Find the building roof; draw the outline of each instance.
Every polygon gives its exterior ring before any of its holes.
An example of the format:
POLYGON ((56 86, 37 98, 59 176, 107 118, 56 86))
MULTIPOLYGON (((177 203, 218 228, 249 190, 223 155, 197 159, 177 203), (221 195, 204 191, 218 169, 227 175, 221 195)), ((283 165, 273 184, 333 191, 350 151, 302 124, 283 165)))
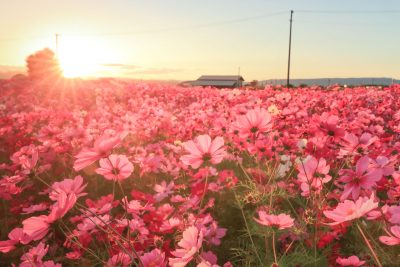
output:
POLYGON ((192 87, 193 86, 207 86, 224 87, 231 87, 236 86, 237 82, 237 80, 198 80, 191 82, 192 87))
POLYGON ((244 79, 242 76, 236 75, 204 75, 197 79, 199 80, 197 81, 201 80, 201 81, 205 80, 222 81, 237 81, 239 80, 244 81, 244 79))

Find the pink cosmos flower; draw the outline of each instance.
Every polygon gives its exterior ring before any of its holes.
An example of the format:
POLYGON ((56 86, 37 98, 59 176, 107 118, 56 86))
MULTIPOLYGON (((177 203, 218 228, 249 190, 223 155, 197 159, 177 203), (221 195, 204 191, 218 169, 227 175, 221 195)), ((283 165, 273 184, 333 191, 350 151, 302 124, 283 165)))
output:
POLYGON ((173 189, 175 185, 173 181, 171 182, 167 185, 166 181, 162 181, 161 184, 156 184, 154 187, 154 191, 158 192, 155 194, 154 199, 158 202, 163 200, 164 198, 173 193, 173 189))
POLYGON ((119 155, 113 154, 106 158, 100 159, 99 164, 100 164, 100 168, 96 169, 96 173, 97 173, 104 176, 107 180, 111 180, 118 181, 123 180, 129 177, 133 171, 134 168, 133 165, 128 159, 125 155, 119 155))
POLYGON ((390 223, 395 224, 400 224, 400 206, 390 206, 387 211, 389 219, 388 217, 388 219, 390 223))
POLYGON ((21 175, 15 175, 13 176, 3 176, 3 177, 0 181, 0 197, 5 198, 7 197, 5 196, 20 194, 23 189, 17 185, 19 183, 25 180, 25 177, 21 175))
POLYGON ((181 224, 182 223, 180 219, 175 217, 173 217, 166 220, 164 220, 159 230, 162 232, 169 232, 174 228, 179 227, 181 224))
POLYGON ((124 253, 120 252, 109 259, 106 266, 109 267, 125 267, 130 266, 130 265, 132 261, 129 255, 128 255, 124 253))
POLYGON ((65 257, 72 260, 80 259, 82 256, 82 252, 80 251, 71 251, 73 252, 69 252, 65 254, 65 257))
POLYGON ((283 229, 289 228, 293 226, 294 224, 294 219, 290 217, 290 215, 285 214, 273 215, 267 214, 265 211, 261 210, 258 212, 259 220, 258 218, 254 218, 258 223, 266 226, 277 227, 282 230, 283 229))
POLYGON ((238 131, 239 135, 243 138, 245 138, 252 135, 257 137, 261 133, 263 133, 271 131, 273 126, 271 116, 269 112, 263 108, 257 108, 247 111, 246 115, 239 116, 233 126, 234 130, 238 131))
POLYGON ((22 228, 14 228, 9 234, 8 236, 10 240, 12 240, 20 242, 22 244, 27 244, 31 242, 32 241, 30 237, 24 233, 22 228))
POLYGON ((219 265, 210 263, 209 261, 203 260, 203 261, 199 263, 196 267, 219 267, 219 265))
POLYGON ((346 199, 343 203, 339 203, 335 209, 331 211, 323 211, 324 215, 335 222, 329 223, 327 225, 336 225, 344 222, 349 221, 360 218, 369 212, 378 207, 378 202, 374 202, 374 195, 372 194, 370 198, 366 197, 362 197, 358 198, 356 202, 351 201, 346 199))
POLYGON ((390 161, 387 157, 383 156, 378 156, 376 159, 376 161, 372 162, 373 168, 381 169, 384 176, 388 176, 393 174, 395 171, 394 163, 390 161))
POLYGON ((146 236, 150 233, 148 228, 143 220, 139 216, 138 218, 134 218, 130 220, 125 219, 119 220, 117 220, 120 226, 129 226, 131 233, 138 233, 140 234, 142 238, 146 239, 146 236))
POLYGON ((21 228, 14 228, 8 235, 9 240, 4 241, 0 241, 0 252, 6 253, 14 249, 15 249, 15 245, 19 243, 26 244, 30 242, 31 240, 31 238, 27 235, 23 233, 23 229, 21 228))
POLYGON ((343 136, 344 136, 345 132, 343 129, 338 127, 339 120, 338 116, 334 115, 330 115, 329 113, 325 112, 321 114, 320 118, 320 122, 319 129, 326 134, 335 138, 339 138, 343 136))
POLYGON ((165 253, 156 248, 149 252, 143 254, 140 258, 142 263, 144 267, 166 267, 167 263, 165 260, 165 253))
POLYGON ((18 244, 18 241, 14 240, 7 240, 3 241, 0 241, 0 252, 4 253, 8 253, 8 252, 13 250, 17 247, 14 245, 18 244))
POLYGON ((400 226, 396 225, 397 226, 392 226, 390 229, 391 234, 389 233, 388 232, 389 236, 380 236, 379 239, 381 242, 387 245, 393 246, 394 245, 400 245, 400 226))
POLYGON ((178 248, 170 253, 176 258, 169 258, 169 265, 173 267, 183 267, 187 265, 193 258, 195 254, 199 251, 202 245, 203 239, 203 232, 198 230, 198 228, 194 226, 189 226, 183 233, 183 237, 178 243, 179 248, 178 248))
POLYGON ((63 190, 59 192, 57 201, 51 208, 51 212, 48 216, 48 222, 52 222, 58 219, 63 217, 75 204, 77 200, 76 194, 72 193, 71 193, 67 195, 63 190))
POLYGON ((297 165, 297 168, 299 172, 298 176, 298 180, 300 183, 300 187, 302 191, 302 196, 309 196, 310 192, 310 187, 318 193, 322 190, 324 183, 328 183, 331 179, 331 177, 329 174, 330 166, 326 164, 326 161, 323 157, 318 160, 312 156, 308 156, 305 162, 302 162, 297 165))
POLYGON ((343 140, 341 144, 342 148, 340 149, 338 158, 342 158, 346 156, 352 156, 357 154, 361 154, 361 155, 367 152, 368 151, 368 147, 372 144, 378 139, 377 137, 373 137, 371 134, 367 133, 363 133, 359 138, 355 135, 352 133, 346 133, 343 138, 343 140))
POLYGON ((356 166, 356 171, 350 170, 343 170, 344 175, 339 178, 340 182, 346 183, 342 195, 340 199, 342 201, 348 198, 348 197, 351 194, 354 201, 360 194, 361 189, 366 189, 368 190, 375 186, 378 181, 382 178, 382 170, 374 168, 369 168, 371 159, 367 156, 364 156, 357 161, 356 166))
POLYGON ((41 204, 32 205, 28 207, 22 209, 23 213, 20 214, 29 214, 39 211, 43 211, 47 209, 48 207, 48 205, 44 203, 39 203, 41 204))
POLYGON ((94 143, 94 148, 85 148, 79 153, 75 156, 76 160, 73 167, 76 172, 90 165, 96 161, 102 158, 107 157, 109 152, 114 148, 120 144, 127 134, 127 132, 124 132, 112 137, 108 135, 104 135, 97 139, 94 143))
POLYGON ((186 151, 190 153, 189 155, 185 155, 181 157, 181 161, 187 166, 190 166, 195 169, 199 168, 203 163, 209 161, 213 164, 217 164, 221 162, 225 155, 225 151, 223 147, 224 145, 224 141, 222 137, 216 137, 212 142, 209 135, 201 135, 196 137, 194 141, 191 140, 184 143, 183 146, 186 151))
POLYGON ((96 229, 97 226, 104 226, 104 225, 109 223, 110 219, 110 215, 106 214, 104 215, 98 216, 85 218, 82 222, 83 223, 78 224, 77 227, 80 231, 89 232, 96 229))
POLYGON ((51 260, 43 262, 43 267, 61 267, 63 266, 59 263, 54 263, 54 261, 51 260))
POLYGON ((72 194, 76 195, 76 197, 78 197, 86 195, 83 191, 87 185, 88 184, 83 184, 83 178, 79 175, 72 179, 64 179, 64 180, 60 182, 56 182, 50 187, 53 189, 49 194, 50 199, 54 200, 52 201, 57 201, 59 197, 59 194, 61 191, 66 193, 67 195, 72 194))
POLYGON ((23 233, 27 235, 33 240, 39 240, 41 239, 48 233, 51 221, 48 216, 44 215, 39 215, 41 216, 36 216, 26 219, 22 222, 23 226, 23 233))
POLYGON ((209 265, 210 266, 218 266, 217 263, 218 258, 217 257, 212 251, 203 251, 200 255, 200 256, 203 260, 204 263, 209 265))
POLYGON ((126 196, 122 200, 122 207, 129 213, 139 216, 145 211, 148 210, 152 210, 153 208, 154 207, 150 204, 142 205, 140 200, 134 200, 128 201, 126 196))
POLYGON ((204 234, 204 238, 210 243, 214 245, 219 246, 221 243, 221 239, 226 235, 227 229, 218 227, 218 225, 214 220, 206 230, 204 234))
POLYGON ((22 263, 18 266, 23 267, 42 266, 42 258, 46 255, 49 248, 48 244, 47 246, 42 242, 40 242, 37 246, 32 248, 26 253, 21 257, 22 263))
POLYGON ((20 149, 20 150, 16 152, 11 156, 11 160, 16 164, 20 164, 23 169, 29 173, 36 165, 39 157, 38 149, 33 145, 28 145, 30 146, 25 146, 20 149))
POLYGON ((364 262, 366 261, 362 261, 356 256, 354 255, 347 258, 343 258, 339 257, 336 259, 336 263, 337 263, 342 266, 360 266, 366 263, 364 262))

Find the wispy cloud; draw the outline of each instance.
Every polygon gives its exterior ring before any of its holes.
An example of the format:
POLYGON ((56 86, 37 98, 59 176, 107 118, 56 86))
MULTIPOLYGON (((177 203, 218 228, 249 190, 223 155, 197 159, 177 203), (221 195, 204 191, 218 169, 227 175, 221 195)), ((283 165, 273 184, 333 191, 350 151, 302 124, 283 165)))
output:
POLYGON ((175 73, 183 71, 182 69, 172 68, 162 67, 164 68, 158 68, 153 67, 149 68, 139 68, 136 70, 125 73, 128 75, 142 74, 143 75, 153 75, 168 74, 175 73))
POLYGON ((126 69, 127 70, 139 68, 137 67, 139 66, 127 64, 111 63, 106 63, 108 64, 103 64, 100 66, 104 67, 111 68, 126 69))
POLYGON ((183 71, 182 69, 165 67, 152 67, 142 66, 127 64, 112 63, 108 63, 106 64, 102 64, 101 66, 103 70, 102 71, 102 72, 107 73, 112 73, 117 76, 122 76, 126 77, 138 75, 162 75, 180 72, 183 71))

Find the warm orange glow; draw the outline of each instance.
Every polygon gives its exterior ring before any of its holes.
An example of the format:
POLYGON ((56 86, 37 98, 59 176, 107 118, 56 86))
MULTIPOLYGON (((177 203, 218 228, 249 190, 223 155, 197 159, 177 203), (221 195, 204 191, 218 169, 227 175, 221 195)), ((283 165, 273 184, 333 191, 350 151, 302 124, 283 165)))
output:
POLYGON ((79 77, 98 76, 98 72, 101 67, 101 64, 113 60, 112 49, 107 49, 97 40, 88 38, 67 36, 65 37, 61 37, 58 53, 59 60, 64 76, 70 78, 79 77))

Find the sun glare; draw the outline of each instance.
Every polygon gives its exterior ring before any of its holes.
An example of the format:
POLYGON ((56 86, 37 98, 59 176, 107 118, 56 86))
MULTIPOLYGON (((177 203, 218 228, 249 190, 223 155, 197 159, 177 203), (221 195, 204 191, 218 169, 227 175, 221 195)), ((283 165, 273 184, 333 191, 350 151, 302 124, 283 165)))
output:
POLYGON ((61 38, 58 53, 59 62, 64 76, 69 78, 84 77, 90 77, 97 76, 102 63, 112 58, 110 49, 105 49, 98 40, 76 37, 65 36, 61 38))

